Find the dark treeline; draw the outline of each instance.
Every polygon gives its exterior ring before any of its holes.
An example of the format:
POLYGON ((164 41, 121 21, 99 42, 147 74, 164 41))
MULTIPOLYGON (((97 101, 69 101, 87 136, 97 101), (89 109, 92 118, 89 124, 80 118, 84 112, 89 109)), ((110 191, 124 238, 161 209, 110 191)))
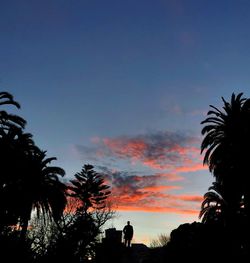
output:
POLYGON ((25 131, 26 121, 21 117, 7 112, 2 108, 9 106, 20 108, 20 106, 8 92, 0 92, 0 137, 0 158, 1 162, 0 185, 0 240, 1 262, 80 262, 84 262, 89 258, 94 256, 94 248, 102 227, 106 221, 113 217, 114 213, 108 203, 108 198, 110 194, 109 186, 105 184, 103 176, 94 171, 93 165, 84 165, 81 171, 75 175, 74 179, 65 184, 61 178, 66 174, 62 168, 50 164, 57 158, 47 156, 46 151, 41 150, 35 143, 31 134, 25 131))
POLYGON ((25 131, 26 121, 21 117, 8 112, 3 109, 9 106, 20 108, 19 104, 13 99, 12 95, 6 92, 0 92, 0 157, 1 162, 0 183, 0 240, 1 262, 32 262, 36 263, 55 262, 87 262, 91 261, 99 263, 112 262, 150 263, 173 262, 183 259, 187 261, 206 261, 223 262, 227 260, 242 262, 247 262, 250 258, 250 147, 250 99, 244 98, 242 93, 237 95, 232 94, 230 102, 222 98, 223 104, 222 110, 211 105, 207 117, 202 123, 202 133, 204 137, 201 146, 201 153, 204 153, 204 162, 214 177, 214 181, 205 194, 201 207, 200 216, 201 222, 196 222, 183 224, 171 232, 169 241, 150 249, 139 257, 133 251, 117 244, 107 244, 102 246, 98 239, 105 223, 115 215, 109 203, 110 187, 104 183, 104 175, 97 173, 92 165, 84 165, 81 171, 75 174, 74 179, 66 183, 61 178, 66 174, 62 168, 50 164, 57 158, 47 156, 46 151, 41 150, 35 143, 31 134, 25 131))
POLYGON ((250 258, 250 152, 250 99, 244 98, 242 93, 237 95, 232 94, 230 102, 222 98, 223 104, 222 110, 210 104, 211 109, 207 114, 207 118, 200 124, 205 125, 202 130, 203 140, 201 146, 201 153, 204 153, 204 164, 208 165, 210 171, 213 175, 215 180, 204 196, 204 200, 201 205, 200 215, 201 223, 196 222, 183 224, 171 232, 170 241, 163 247, 151 250, 151 256, 147 262, 174 262, 179 259, 198 262, 205 261, 222 262, 226 261, 241 262, 249 262, 250 258))

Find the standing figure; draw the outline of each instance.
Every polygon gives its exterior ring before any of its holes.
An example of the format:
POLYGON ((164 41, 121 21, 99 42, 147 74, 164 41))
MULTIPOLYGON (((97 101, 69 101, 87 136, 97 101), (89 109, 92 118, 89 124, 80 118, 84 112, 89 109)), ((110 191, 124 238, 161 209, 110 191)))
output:
POLYGON ((130 221, 127 221, 127 225, 123 228, 123 232, 124 236, 125 247, 130 247, 131 245, 131 241, 133 237, 133 227, 134 226, 130 225, 130 221))

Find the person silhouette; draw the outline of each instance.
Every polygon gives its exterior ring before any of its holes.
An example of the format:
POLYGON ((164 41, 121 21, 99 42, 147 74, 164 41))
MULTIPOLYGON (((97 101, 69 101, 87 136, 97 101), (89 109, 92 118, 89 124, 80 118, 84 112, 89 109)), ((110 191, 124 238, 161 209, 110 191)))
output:
POLYGON ((125 225, 123 229, 124 239, 125 247, 130 247, 131 245, 131 241, 133 237, 133 227, 134 226, 130 225, 130 221, 127 221, 127 225, 125 225))

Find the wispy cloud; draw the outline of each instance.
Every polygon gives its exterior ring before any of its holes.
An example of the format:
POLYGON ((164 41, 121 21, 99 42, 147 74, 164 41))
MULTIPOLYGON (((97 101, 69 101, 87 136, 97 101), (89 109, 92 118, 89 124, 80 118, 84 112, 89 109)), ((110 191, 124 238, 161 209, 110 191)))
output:
POLYGON ((172 172, 172 174, 194 171, 205 169, 202 164, 200 153, 200 149, 196 146, 199 142, 199 139, 184 134, 171 132, 157 132, 153 133, 134 136, 122 136, 114 138, 100 138, 96 137, 92 140, 93 144, 93 148, 91 149, 81 145, 76 146, 78 153, 89 158, 113 158, 113 160, 125 160, 130 161, 131 164, 138 164, 158 170, 172 172))
POLYGON ((75 149, 85 159, 97 161, 101 166, 97 166, 98 170, 106 175, 107 183, 112 186, 112 199, 116 204, 119 211, 138 211, 185 214, 197 214, 203 197, 191 192, 186 194, 183 188, 185 184, 185 177, 187 172, 196 172, 205 169, 202 164, 199 146, 200 142, 198 138, 181 133, 164 131, 166 132, 159 132, 143 134, 135 136, 121 136, 113 138, 105 138, 95 137, 91 139, 92 146, 77 145, 75 149), (113 169, 123 162, 129 165, 127 171, 123 171, 122 168, 113 169), (134 167, 138 168, 140 172, 129 172, 134 167), (111 165, 104 165, 108 161, 111 165), (140 167, 142 167, 144 172, 140 171, 140 167))
POLYGON ((149 207, 141 206, 134 205, 132 206, 123 206, 119 207, 119 210, 122 211, 137 211, 146 212, 163 213, 174 213, 179 214, 198 215, 198 210, 196 209, 180 209, 173 207, 166 207, 148 206, 149 207))
POLYGON ((101 170, 105 171, 106 178, 108 179, 108 183, 112 186, 112 200, 116 205, 118 210, 123 211, 138 211, 151 212, 187 214, 198 214, 199 206, 202 200, 202 196, 190 194, 185 194, 187 195, 172 193, 183 188, 180 185, 170 184, 168 180, 159 174, 153 175, 143 175, 145 176, 134 175, 127 172, 117 171, 110 171, 109 169, 102 167, 101 170))

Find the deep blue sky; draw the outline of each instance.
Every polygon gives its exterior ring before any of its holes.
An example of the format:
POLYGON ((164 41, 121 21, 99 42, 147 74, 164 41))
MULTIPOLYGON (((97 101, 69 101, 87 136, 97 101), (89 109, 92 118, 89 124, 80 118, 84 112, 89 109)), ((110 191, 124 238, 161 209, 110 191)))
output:
POLYGON ((32 132, 36 143, 42 148, 48 151, 48 155, 58 157, 57 164, 65 169, 69 178, 80 169, 83 164, 89 162, 112 174, 115 188, 121 194, 138 197, 138 193, 155 193, 155 206, 138 212, 139 207, 144 207, 149 197, 144 195, 138 202, 138 206, 130 210, 131 200, 124 198, 123 209, 131 212, 120 212, 121 216, 113 222, 115 227, 121 228, 128 218, 134 223, 138 234, 135 241, 146 241, 160 233, 168 232, 179 224, 197 219, 197 214, 188 215, 193 203, 194 210, 199 208, 199 201, 185 204, 172 202, 177 195, 183 203, 187 195, 194 197, 204 193, 213 179, 206 170, 199 169, 196 165, 201 162, 198 152, 201 139, 200 135, 201 125, 210 104, 221 106, 221 96, 229 99, 232 92, 244 92, 245 96, 249 96, 250 78, 250 15, 250 2, 246 0, 203 0, 151 0, 104 0, 74 0, 12 1, 0 1, 0 78, 1 90, 10 91, 23 106, 19 114, 28 120, 27 131, 32 132), (161 182, 158 173, 174 174, 174 178, 161 182), (179 186, 174 190, 164 189, 152 190, 153 186, 161 186, 160 182, 165 186, 179 186), (140 184, 135 183, 136 175, 144 178, 140 184), (189 164, 189 171, 182 171, 189 164), (165 199, 158 193, 167 195, 165 199), (174 207, 179 211, 170 211, 174 207))

